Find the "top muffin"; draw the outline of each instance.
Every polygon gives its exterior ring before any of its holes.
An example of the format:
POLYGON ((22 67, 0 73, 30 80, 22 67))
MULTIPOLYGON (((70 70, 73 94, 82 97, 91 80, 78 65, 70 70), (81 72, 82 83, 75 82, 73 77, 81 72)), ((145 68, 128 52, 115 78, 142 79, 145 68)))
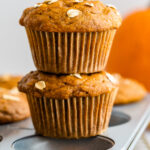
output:
POLYGON ((101 2, 100 1, 80 0, 49 0, 42 3, 39 3, 32 7, 25 9, 22 16, 20 20, 20 24, 24 26, 35 30, 49 32, 95 32, 108 30, 113 29, 115 29, 119 27, 121 23, 121 19, 120 15, 116 9, 114 7, 105 5, 101 2))

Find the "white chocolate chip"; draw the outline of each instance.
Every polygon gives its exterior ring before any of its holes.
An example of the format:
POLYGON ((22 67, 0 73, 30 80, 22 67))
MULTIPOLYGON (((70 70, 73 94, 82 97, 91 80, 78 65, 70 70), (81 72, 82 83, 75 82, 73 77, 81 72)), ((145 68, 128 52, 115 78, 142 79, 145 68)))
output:
POLYGON ((116 9, 116 7, 115 6, 110 4, 106 4, 106 6, 111 8, 116 9))
POLYGON ((112 8, 112 9, 116 9, 116 14, 120 16, 120 14, 117 10, 117 9, 114 5, 108 4, 105 6, 112 8))
POLYGON ((47 2, 47 4, 51 4, 57 2, 59 0, 48 0, 44 2, 47 2))
POLYGON ((106 75, 107 77, 112 83, 117 84, 118 84, 118 80, 112 75, 106 72, 106 75))
POLYGON ((80 79, 82 79, 81 75, 79 74, 70 74, 70 75, 80 79))
POLYGON ((18 94, 19 92, 17 87, 13 88, 10 90, 11 95, 12 94, 18 94))
POLYGON ((80 11, 76 9, 69 9, 67 12, 68 17, 72 18, 78 16, 80 13, 80 11))
POLYGON ((85 3, 84 5, 92 7, 94 7, 94 4, 92 3, 85 3))
POLYGON ((118 16, 120 16, 120 12, 116 11, 118 12, 116 12, 118 16))
POLYGON ((83 0, 75 0, 72 2, 78 3, 83 2, 83 0))
POLYGON ((46 85, 44 81, 39 81, 35 83, 35 87, 40 90, 44 90, 42 89, 46 88, 46 85))
POLYGON ((39 3, 41 4, 36 4, 35 3, 34 8, 37 8, 43 5, 44 4, 39 3))
POLYGON ((3 93, 2 98, 6 100, 16 101, 20 101, 20 98, 18 97, 6 94, 4 94, 3 93))

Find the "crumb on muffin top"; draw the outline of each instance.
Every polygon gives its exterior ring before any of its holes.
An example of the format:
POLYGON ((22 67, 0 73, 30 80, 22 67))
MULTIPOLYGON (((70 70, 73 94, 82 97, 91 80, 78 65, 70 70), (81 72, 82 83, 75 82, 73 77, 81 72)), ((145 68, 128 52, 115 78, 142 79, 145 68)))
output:
POLYGON ((33 71, 35 72, 31 72, 24 77, 19 83, 18 86, 19 90, 26 93, 31 94, 37 97, 43 97, 57 99, 67 99, 73 97, 81 97, 94 96, 98 96, 101 94, 108 93, 110 92, 118 86, 117 79, 116 81, 114 77, 109 74, 104 72, 97 73, 86 75, 75 74, 67 75, 55 75, 43 73, 38 71, 33 71))
POLYGON ((28 28, 29 28, 40 31, 51 32, 96 32, 103 31, 111 29, 115 29, 119 27, 121 23, 121 17, 117 10, 114 7, 105 5, 101 2, 98 0, 48 0, 41 3, 39 3, 32 7, 25 9, 22 16, 20 20, 20 24, 28 28))

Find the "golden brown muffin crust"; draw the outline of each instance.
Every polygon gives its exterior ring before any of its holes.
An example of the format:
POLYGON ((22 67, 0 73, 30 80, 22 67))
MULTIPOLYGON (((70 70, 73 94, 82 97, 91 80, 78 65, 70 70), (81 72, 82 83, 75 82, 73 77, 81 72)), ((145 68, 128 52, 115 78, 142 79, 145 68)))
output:
POLYGON ((132 79, 126 78, 121 77, 119 74, 115 74, 114 76, 118 79, 119 83, 119 88, 117 96, 115 102, 115 104, 127 104, 133 102, 139 101, 143 99, 146 96, 147 92, 146 88, 143 86, 145 85, 143 85, 137 81, 132 79))
POLYGON ((76 1, 81 1, 83 0, 57 0, 57 1, 50 4, 47 3, 49 2, 45 2, 36 7, 32 7, 25 9, 22 16, 20 20, 20 24, 26 27, 36 30, 48 32, 95 32, 107 30, 111 29, 115 29, 119 27, 121 23, 121 19, 120 15, 117 10, 113 7, 105 6, 102 2, 98 1, 94 1, 84 0, 82 1, 84 2, 78 2, 76 1), (72 9, 76 11, 77 11, 78 14, 77 14, 73 12, 72 14, 72 9), (71 11, 71 16, 70 13, 70 9, 71 11))
POLYGON ((23 92, 32 94, 37 97, 41 97, 44 96, 48 98, 61 99, 67 99, 71 97, 80 97, 93 96, 97 96, 104 93, 112 91, 113 89, 117 87, 117 84, 113 82, 107 77, 105 72, 98 73, 87 75, 76 75, 78 76, 70 75, 65 76, 63 75, 53 75, 47 74, 37 71, 33 72, 31 72, 24 77, 19 83, 18 86, 19 90, 23 92))

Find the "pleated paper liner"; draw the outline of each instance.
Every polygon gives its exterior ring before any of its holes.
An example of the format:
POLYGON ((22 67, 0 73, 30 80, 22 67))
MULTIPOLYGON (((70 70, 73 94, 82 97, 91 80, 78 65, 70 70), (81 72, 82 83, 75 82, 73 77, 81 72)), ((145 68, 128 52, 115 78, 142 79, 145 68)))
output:
POLYGON ((101 96, 92 97, 72 98, 64 100, 52 99, 47 98, 45 97, 41 98, 37 98, 32 95, 33 94, 27 94, 33 122, 37 134, 54 138, 77 138, 75 139, 89 137, 99 135, 104 132, 107 128, 109 123, 110 118, 115 97, 116 97, 117 88, 110 93, 104 94, 99 95, 101 96))
POLYGON ((60 73, 64 74, 77 73, 89 73, 98 72, 105 69, 110 51, 112 43, 116 30, 111 30, 100 32, 87 32, 83 33, 75 32, 76 33, 66 32, 63 33, 59 32, 49 32, 37 31, 26 28, 26 30, 28 37, 34 62, 37 69, 40 71, 51 73, 60 74, 60 73))

